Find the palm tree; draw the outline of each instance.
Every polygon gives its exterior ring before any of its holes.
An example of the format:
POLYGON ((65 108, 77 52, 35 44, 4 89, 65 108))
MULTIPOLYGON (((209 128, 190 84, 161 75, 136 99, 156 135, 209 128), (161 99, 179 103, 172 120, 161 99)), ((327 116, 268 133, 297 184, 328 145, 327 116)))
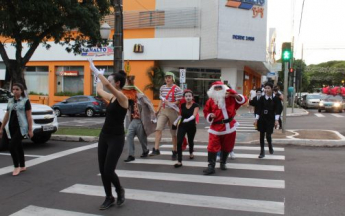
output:
POLYGON ((159 94, 160 88, 165 82, 164 78, 165 76, 165 72, 159 67, 155 66, 148 68, 147 72, 146 72, 149 78, 151 83, 145 86, 144 91, 149 90, 153 91, 153 99, 159 99, 159 94))

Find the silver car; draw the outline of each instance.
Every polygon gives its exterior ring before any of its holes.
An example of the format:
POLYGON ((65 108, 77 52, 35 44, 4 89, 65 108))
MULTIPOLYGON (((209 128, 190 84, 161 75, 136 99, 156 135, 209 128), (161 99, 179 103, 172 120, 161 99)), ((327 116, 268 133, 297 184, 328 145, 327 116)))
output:
POLYGON ((306 108, 304 109, 314 108, 318 108, 320 100, 322 99, 322 95, 320 94, 307 94, 302 97, 304 99, 301 102, 302 107, 306 108))

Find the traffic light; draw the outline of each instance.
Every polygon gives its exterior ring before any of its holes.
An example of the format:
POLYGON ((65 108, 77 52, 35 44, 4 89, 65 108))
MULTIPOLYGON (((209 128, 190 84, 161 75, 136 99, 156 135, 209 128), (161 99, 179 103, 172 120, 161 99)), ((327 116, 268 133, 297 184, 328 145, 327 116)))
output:
POLYGON ((282 44, 282 61, 285 62, 290 62, 291 58, 292 60, 292 56, 291 43, 290 42, 286 42, 282 44))
POLYGON ((292 69, 291 67, 289 70, 290 73, 293 73, 294 71, 293 67, 292 69))

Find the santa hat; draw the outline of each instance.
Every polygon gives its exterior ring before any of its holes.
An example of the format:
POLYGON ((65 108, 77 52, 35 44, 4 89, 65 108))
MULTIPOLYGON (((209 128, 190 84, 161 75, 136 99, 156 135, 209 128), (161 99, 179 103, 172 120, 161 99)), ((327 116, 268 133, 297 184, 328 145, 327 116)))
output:
POLYGON ((221 81, 216 81, 212 83, 212 85, 213 87, 218 86, 224 86, 224 83, 221 81))

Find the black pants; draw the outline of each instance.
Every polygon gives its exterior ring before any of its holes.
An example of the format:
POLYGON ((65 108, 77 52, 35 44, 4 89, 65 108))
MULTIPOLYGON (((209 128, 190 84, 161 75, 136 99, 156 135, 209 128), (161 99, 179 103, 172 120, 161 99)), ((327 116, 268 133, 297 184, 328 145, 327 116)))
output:
POLYGON ((4 129, 3 134, 3 141, 7 143, 9 143, 9 151, 10 151, 13 162, 15 168, 21 167, 25 167, 25 160, 23 146, 22 141, 23 137, 20 131, 20 128, 10 128, 11 139, 9 140, 4 129))
POLYGON ((266 139, 269 145, 272 143, 272 139, 271 135, 273 134, 270 133, 264 132, 260 132, 260 145, 263 149, 264 145, 264 143, 265 133, 266 133, 266 139))
POLYGON ((98 148, 98 155, 99 167, 100 171, 105 192, 107 197, 112 197, 111 186, 111 182, 115 186, 116 192, 119 193, 121 188, 120 180, 115 172, 116 167, 119 159, 122 153, 124 145, 125 137, 124 135, 111 135, 105 134, 101 132, 99 139, 98 148))
POLYGON ((177 148, 178 158, 178 162, 181 162, 182 160, 182 146, 184 138, 186 134, 187 133, 189 149, 189 153, 192 154, 194 150, 194 139, 196 132, 196 126, 181 126, 178 128, 177 137, 177 148))

